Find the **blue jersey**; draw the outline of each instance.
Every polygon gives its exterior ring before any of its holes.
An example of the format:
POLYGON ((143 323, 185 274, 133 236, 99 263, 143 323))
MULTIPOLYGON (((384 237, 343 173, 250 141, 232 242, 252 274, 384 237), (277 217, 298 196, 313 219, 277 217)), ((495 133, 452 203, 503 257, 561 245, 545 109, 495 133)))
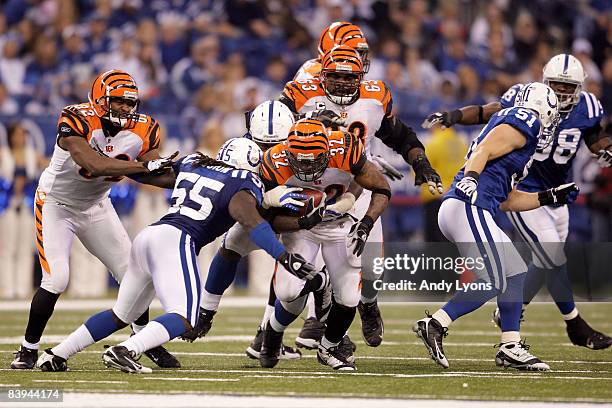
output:
MULTIPOLYGON (((579 103, 567 114, 562 115, 556 134, 552 142, 545 149, 536 151, 528 176, 517 187, 522 191, 533 192, 549 189, 568 182, 570 175, 570 170, 581 140, 588 134, 599 130, 599 123, 603 116, 603 109, 601 104, 592 93, 581 92, 579 103)), ((510 88, 502 97, 500 101, 503 108, 513 106, 516 95, 524 85, 518 84, 510 88)))
POLYGON ((195 244, 197 251, 229 230, 235 221, 231 216, 228 208, 231 198, 240 191, 245 190, 254 196, 259 206, 263 199, 263 185, 258 175, 249 171, 220 166, 193 167, 193 162, 198 156, 194 154, 185 157, 175 163, 173 168, 177 176, 171 200, 171 206, 167 214, 154 224, 168 224, 180 229, 191 236, 195 244))
MULTIPOLYGON (((512 107, 499 111, 493 115, 486 126, 472 142, 465 159, 468 159, 479 143, 486 138, 495 127, 504 124, 512 126, 525 136, 526 142, 524 146, 496 159, 489 161, 480 175, 478 183, 478 193, 475 205, 495 214, 501 203, 506 200, 514 185, 526 175, 537 145, 540 128, 540 122, 537 116, 532 110, 512 107)), ((464 176, 464 168, 462 168, 455 177, 451 186, 445 197, 446 198, 452 197, 464 201, 469 201, 455 194, 455 186, 464 176)))

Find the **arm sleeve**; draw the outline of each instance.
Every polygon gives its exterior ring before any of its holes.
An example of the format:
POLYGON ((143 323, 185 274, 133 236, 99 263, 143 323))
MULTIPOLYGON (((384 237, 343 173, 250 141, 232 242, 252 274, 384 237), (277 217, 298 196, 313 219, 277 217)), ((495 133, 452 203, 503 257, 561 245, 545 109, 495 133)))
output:
POLYGON ((583 131, 583 135, 586 145, 589 146, 595 143, 601 139, 601 138, 606 136, 606 133, 602 131, 601 123, 597 122, 592 127, 587 128, 583 131))
POLYGON ((264 221, 251 230, 250 237, 253 242, 268 253, 275 259, 278 259, 286 250, 282 243, 277 239, 269 223, 264 221))
POLYGON ((349 169, 352 175, 359 175, 363 167, 367 161, 367 158, 364 150, 363 145, 359 139, 351 134, 351 145, 349 148, 349 169))
POLYGON ((393 115, 388 115, 383 118, 380 128, 374 135, 378 138, 387 146, 391 148, 396 152, 403 156, 406 161, 408 160, 408 152, 414 148, 419 148, 424 149, 423 145, 417 137, 416 133, 411 128, 406 125, 398 118, 393 115))

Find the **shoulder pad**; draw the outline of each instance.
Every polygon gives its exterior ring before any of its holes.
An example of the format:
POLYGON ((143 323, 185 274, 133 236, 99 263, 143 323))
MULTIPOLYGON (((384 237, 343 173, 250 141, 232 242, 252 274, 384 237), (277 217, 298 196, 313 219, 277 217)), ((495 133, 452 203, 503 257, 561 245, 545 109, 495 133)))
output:
POLYGON ((386 114, 390 114, 392 106, 392 100, 391 91, 387 84, 381 80, 366 80, 361 82, 360 91, 360 98, 367 98, 376 100, 381 103, 386 114))
POLYGON ((321 86, 318 78, 312 78, 303 80, 291 81, 286 84, 282 94, 286 98, 295 105, 295 112, 298 112, 306 103, 310 99, 317 96, 324 96, 325 94, 321 86))
POLYGON ((600 102, 595 95, 589 92, 583 91, 581 93, 580 100, 578 104, 574 109, 580 109, 583 114, 588 121, 599 121, 603 115, 603 108, 600 102))

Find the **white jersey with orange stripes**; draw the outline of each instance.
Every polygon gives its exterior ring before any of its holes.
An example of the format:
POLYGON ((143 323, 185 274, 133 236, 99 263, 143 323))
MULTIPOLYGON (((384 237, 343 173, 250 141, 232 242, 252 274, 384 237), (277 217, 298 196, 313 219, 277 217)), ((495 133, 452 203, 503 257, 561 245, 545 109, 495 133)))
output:
MULTIPOLYGON (((77 105, 70 105, 63 109, 58 124, 58 138, 65 136, 79 136, 85 138, 91 147, 101 155, 118 159, 132 161, 149 151, 158 147, 160 139, 159 125, 156 120, 146 115, 142 114, 134 127, 130 129, 123 129, 111 136, 103 127, 101 120, 94 112, 90 104, 86 103, 77 105)), ((79 209, 86 209, 107 197, 113 183, 119 181, 122 177, 93 177, 83 168, 76 164, 68 151, 61 148, 57 142, 50 163, 41 175, 38 188, 39 192, 62 204, 79 209)))

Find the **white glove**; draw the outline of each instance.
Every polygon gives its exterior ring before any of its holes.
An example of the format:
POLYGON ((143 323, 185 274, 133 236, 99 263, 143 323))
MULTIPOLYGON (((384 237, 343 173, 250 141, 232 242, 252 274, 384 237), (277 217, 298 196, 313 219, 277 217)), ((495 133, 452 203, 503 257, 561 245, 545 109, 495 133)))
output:
POLYGON ((473 177, 465 176, 456 184, 455 189, 455 193, 459 196, 470 200, 471 204, 475 203, 477 196, 477 191, 478 181, 473 177))
POLYGON ((147 169, 149 173, 160 173, 167 168, 171 167, 173 163, 173 159, 180 153, 177 150, 175 153, 169 156, 164 157, 160 157, 159 159, 150 160, 150 161, 143 162, 143 166, 147 169))
POLYGON ((392 180, 398 180, 403 179, 404 175, 380 155, 370 157, 372 163, 385 175, 392 180))
POLYGON ((287 208, 297 212, 300 206, 301 207, 305 205, 305 201, 308 197, 304 195, 296 192, 302 191, 302 188, 296 187, 289 187, 284 185, 280 185, 265 193, 263 197, 263 208, 267 209, 271 207, 278 207, 287 208))
POLYGON ((337 218, 343 215, 352 209, 356 200, 356 198, 354 194, 350 192, 346 192, 336 199, 334 203, 327 206, 325 214, 325 218, 337 218))
POLYGON ((598 158, 597 160, 600 167, 611 167, 612 165, 612 152, 608 150, 600 150, 598 153, 598 158))

